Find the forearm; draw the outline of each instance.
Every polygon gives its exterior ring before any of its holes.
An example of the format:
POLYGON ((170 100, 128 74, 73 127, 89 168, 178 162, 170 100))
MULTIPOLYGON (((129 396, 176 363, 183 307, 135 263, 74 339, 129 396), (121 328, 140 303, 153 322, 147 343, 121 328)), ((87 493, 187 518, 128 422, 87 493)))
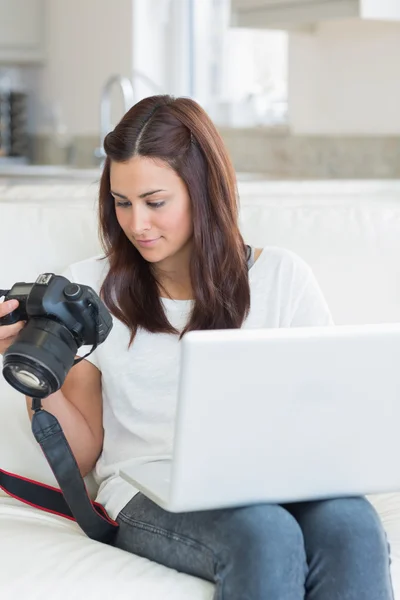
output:
MULTIPOLYGON (((102 440, 96 439, 87 422, 83 416, 79 411, 65 396, 61 390, 59 390, 42 400, 42 407, 47 411, 55 416, 60 424, 77 462, 82 476, 87 475, 93 468, 101 450, 102 440)), ((34 413, 31 408, 32 402, 31 398, 26 397, 28 413, 31 420, 34 413)))

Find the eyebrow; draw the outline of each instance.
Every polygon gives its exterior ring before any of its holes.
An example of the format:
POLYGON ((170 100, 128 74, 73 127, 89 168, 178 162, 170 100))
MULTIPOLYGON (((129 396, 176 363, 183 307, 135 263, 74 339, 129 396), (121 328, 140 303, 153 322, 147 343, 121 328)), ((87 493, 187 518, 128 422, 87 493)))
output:
MULTIPOLYGON (((155 190, 149 191, 139 195, 139 198, 142 199, 157 193, 166 191, 167 190, 159 189, 157 190, 155 190)), ((111 190, 111 194, 125 200, 129 200, 130 199, 126 196, 119 193, 115 192, 111 190)))

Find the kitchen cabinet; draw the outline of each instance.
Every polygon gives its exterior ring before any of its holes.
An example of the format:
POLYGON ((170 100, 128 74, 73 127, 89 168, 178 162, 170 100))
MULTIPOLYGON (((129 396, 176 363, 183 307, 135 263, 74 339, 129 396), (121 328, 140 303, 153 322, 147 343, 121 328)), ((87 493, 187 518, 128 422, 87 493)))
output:
POLYGON ((45 52, 45 0, 0 0, 0 63, 39 63, 43 61, 45 52))
POLYGON ((334 19, 357 19, 385 21, 400 21, 400 0, 231 0, 231 25, 236 27, 282 29, 288 29, 305 26, 323 21, 328 21, 334 19))

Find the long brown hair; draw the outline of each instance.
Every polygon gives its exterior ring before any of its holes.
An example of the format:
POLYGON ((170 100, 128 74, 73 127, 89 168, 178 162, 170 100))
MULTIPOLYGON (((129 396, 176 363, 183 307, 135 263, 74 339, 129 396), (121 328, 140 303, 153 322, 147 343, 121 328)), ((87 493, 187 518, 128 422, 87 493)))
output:
POLYGON ((130 329, 132 342, 139 327, 154 333, 178 333, 168 320, 160 298, 158 283, 152 265, 145 260, 125 235, 116 218, 115 206, 110 187, 110 165, 112 161, 124 162, 135 156, 150 157, 161 160, 173 168, 187 186, 192 206, 193 242, 190 266, 191 283, 194 296, 194 306, 188 322, 181 336, 189 330, 240 328, 250 308, 250 295, 246 259, 246 248, 238 226, 238 210, 235 172, 220 135, 205 111, 192 99, 162 95, 145 98, 131 108, 112 132, 106 136, 104 144, 106 159, 100 183, 99 206, 100 236, 110 267, 101 289, 101 295, 110 312, 130 329))

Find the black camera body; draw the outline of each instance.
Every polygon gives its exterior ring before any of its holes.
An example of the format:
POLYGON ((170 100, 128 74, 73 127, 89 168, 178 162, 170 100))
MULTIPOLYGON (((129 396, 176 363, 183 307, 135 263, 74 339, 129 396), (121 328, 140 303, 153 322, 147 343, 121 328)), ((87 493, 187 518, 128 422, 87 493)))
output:
POLYGON ((74 364, 77 349, 84 345, 96 346, 104 342, 112 328, 112 317, 100 298, 89 286, 73 283, 64 277, 49 273, 40 274, 35 283, 18 282, 5 292, 5 300, 17 299, 20 305, 11 313, 0 319, 0 326, 13 324, 21 320, 28 322, 17 337, 16 341, 5 351, 3 362, 3 376, 15 388, 25 394, 43 398, 61 387, 69 370, 74 364))
POLYGON ((72 283, 64 277, 50 273, 40 274, 35 283, 18 282, 5 294, 5 300, 18 300, 19 305, 16 310, 0 319, 0 326, 12 324, 21 320, 25 321, 33 317, 45 317, 57 320, 65 325, 76 338, 79 346, 86 345, 101 344, 107 337, 109 328, 112 327, 112 321, 109 313, 93 290, 88 286, 72 283), (93 320, 93 306, 98 306, 98 324, 93 320))

